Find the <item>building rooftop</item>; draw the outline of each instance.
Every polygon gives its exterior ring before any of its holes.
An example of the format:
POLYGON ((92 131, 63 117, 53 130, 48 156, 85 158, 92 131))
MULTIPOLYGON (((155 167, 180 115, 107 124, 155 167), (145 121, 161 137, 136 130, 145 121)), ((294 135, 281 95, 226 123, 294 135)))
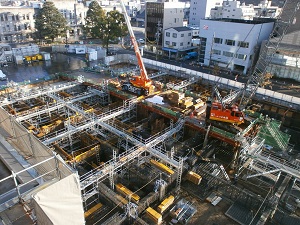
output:
POLYGON ((266 18, 263 20, 247 20, 239 19, 225 18, 222 18, 218 19, 206 19, 209 20, 216 21, 227 22, 236 23, 253 24, 260 24, 269 22, 273 22, 275 20, 270 19, 266 19, 266 18))
POLYGON ((187 31, 192 30, 191 28, 183 26, 184 27, 172 27, 165 30, 172 29, 174 29, 179 32, 183 31, 187 31))

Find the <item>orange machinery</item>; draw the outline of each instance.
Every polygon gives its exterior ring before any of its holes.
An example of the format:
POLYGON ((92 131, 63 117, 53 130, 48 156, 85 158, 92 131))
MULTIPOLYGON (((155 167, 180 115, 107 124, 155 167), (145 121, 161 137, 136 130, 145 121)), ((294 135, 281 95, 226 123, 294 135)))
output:
POLYGON ((131 41, 134 48, 134 49, 140 70, 140 76, 133 76, 127 79, 130 79, 122 82, 122 90, 129 91, 135 93, 139 96, 143 95, 147 95, 153 92, 154 90, 154 85, 153 87, 152 82, 149 78, 146 71, 136 39, 127 14, 125 6, 123 0, 120 0, 121 5, 122 9, 128 29, 130 36, 131 41))
POLYGON ((209 116, 209 119, 224 122, 226 122, 239 125, 239 124, 244 123, 244 113, 238 109, 239 108, 235 105, 230 106, 227 108, 223 108, 222 104, 217 102, 213 102, 215 103, 212 103, 209 116))
POLYGON ((228 95, 224 97, 222 97, 218 90, 216 86, 214 86, 214 91, 212 95, 212 97, 216 96, 218 98, 214 101, 210 100, 207 101, 206 115, 206 119, 234 124, 238 125, 244 123, 244 114, 235 103, 235 102, 238 98, 240 96, 241 92, 240 90, 233 92, 228 95))

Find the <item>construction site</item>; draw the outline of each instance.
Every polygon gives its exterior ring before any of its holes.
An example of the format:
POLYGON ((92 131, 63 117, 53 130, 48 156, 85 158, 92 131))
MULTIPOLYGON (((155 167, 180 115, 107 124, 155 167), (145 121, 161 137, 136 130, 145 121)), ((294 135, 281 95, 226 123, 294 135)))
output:
MULTIPOLYGON (((299 224, 300 208, 299 160, 298 150, 289 143, 290 135, 281 130, 281 122, 262 112, 272 112, 284 118, 286 125, 293 123, 293 118, 299 118, 300 102, 298 98, 264 90, 258 81, 265 72, 266 57, 259 57, 258 66, 245 88, 243 83, 147 59, 142 59, 132 31, 128 25, 136 56, 120 55, 106 57, 104 69, 115 76, 111 79, 105 79, 99 84, 82 76, 74 77, 63 74, 55 74, 52 79, 40 83, 22 85, 12 82, 1 93, 0 121, 2 166, 12 172, 0 181, 0 224, 225 224, 299 224)), ((268 41, 261 55, 271 54, 273 42, 268 41)), ((288 24, 278 24, 282 28, 288 24)))

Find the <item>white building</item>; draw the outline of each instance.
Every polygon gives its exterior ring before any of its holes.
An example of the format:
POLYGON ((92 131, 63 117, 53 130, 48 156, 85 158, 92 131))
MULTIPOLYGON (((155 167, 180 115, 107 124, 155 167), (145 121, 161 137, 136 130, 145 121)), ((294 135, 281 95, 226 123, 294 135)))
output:
POLYGON ((200 19, 209 18, 210 16, 210 11, 211 9, 216 7, 217 6, 222 6, 222 4, 223 0, 191 0, 190 5, 190 6, 189 25, 194 26, 199 26, 200 20, 200 19))
POLYGON ((264 23, 259 21, 252 21, 221 19, 223 20, 200 20, 200 32, 199 36, 201 40, 200 53, 199 58, 200 62, 207 66, 217 65, 221 67, 226 68, 232 71, 238 71, 241 73, 246 74, 251 67, 256 53, 258 53, 257 49, 261 44, 263 40, 267 40, 273 28, 273 22, 264 23))
POLYGON ((176 58, 180 58, 188 51, 193 49, 192 44, 192 29, 188 27, 172 27, 174 28, 169 28, 164 31, 164 41, 162 50, 166 53, 168 54, 169 58, 173 57, 176 58))
POLYGON ((64 17, 67 21, 68 25, 71 29, 69 31, 70 36, 75 38, 76 40, 82 33, 82 27, 85 23, 86 11, 87 13, 88 7, 86 7, 81 3, 77 3, 71 0, 52 0, 55 6, 64 17))
POLYGON ((222 5, 223 6, 216 7, 213 9, 211 9, 211 18, 213 19, 226 18, 238 19, 251 20, 255 17, 256 13, 253 5, 245 5, 245 3, 242 3, 241 5, 240 1, 224 1, 222 5))
POLYGON ((280 8, 277 6, 271 6, 272 2, 273 1, 263 0, 256 6, 254 6, 255 14, 256 12, 256 17, 261 17, 276 18, 281 14, 282 8, 280 8))
POLYGON ((253 20, 254 17, 268 17, 272 18, 276 17, 280 14, 281 10, 282 9, 277 6, 271 6, 271 1, 261 1, 261 3, 256 6, 252 4, 247 5, 244 3, 241 4, 240 1, 233 0, 231 1, 228 0, 223 2, 222 6, 217 6, 211 10, 210 15, 212 16, 209 18, 214 19, 229 18, 236 19, 253 20))
POLYGON ((17 7, 11 6, 4 6, 0 8, 0 21, 1 19, 0 26, 0 40, 2 43, 21 42, 31 40, 31 36, 35 29, 34 28, 35 24, 34 23, 34 18, 35 12, 32 7, 24 6, 17 7))

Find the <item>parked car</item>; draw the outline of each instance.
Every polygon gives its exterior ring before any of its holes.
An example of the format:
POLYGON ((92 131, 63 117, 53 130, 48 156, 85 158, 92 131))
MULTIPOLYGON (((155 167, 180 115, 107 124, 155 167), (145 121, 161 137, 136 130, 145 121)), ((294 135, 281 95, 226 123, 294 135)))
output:
POLYGON ((137 40, 137 42, 141 44, 145 44, 145 39, 141 39, 143 38, 137 40))

